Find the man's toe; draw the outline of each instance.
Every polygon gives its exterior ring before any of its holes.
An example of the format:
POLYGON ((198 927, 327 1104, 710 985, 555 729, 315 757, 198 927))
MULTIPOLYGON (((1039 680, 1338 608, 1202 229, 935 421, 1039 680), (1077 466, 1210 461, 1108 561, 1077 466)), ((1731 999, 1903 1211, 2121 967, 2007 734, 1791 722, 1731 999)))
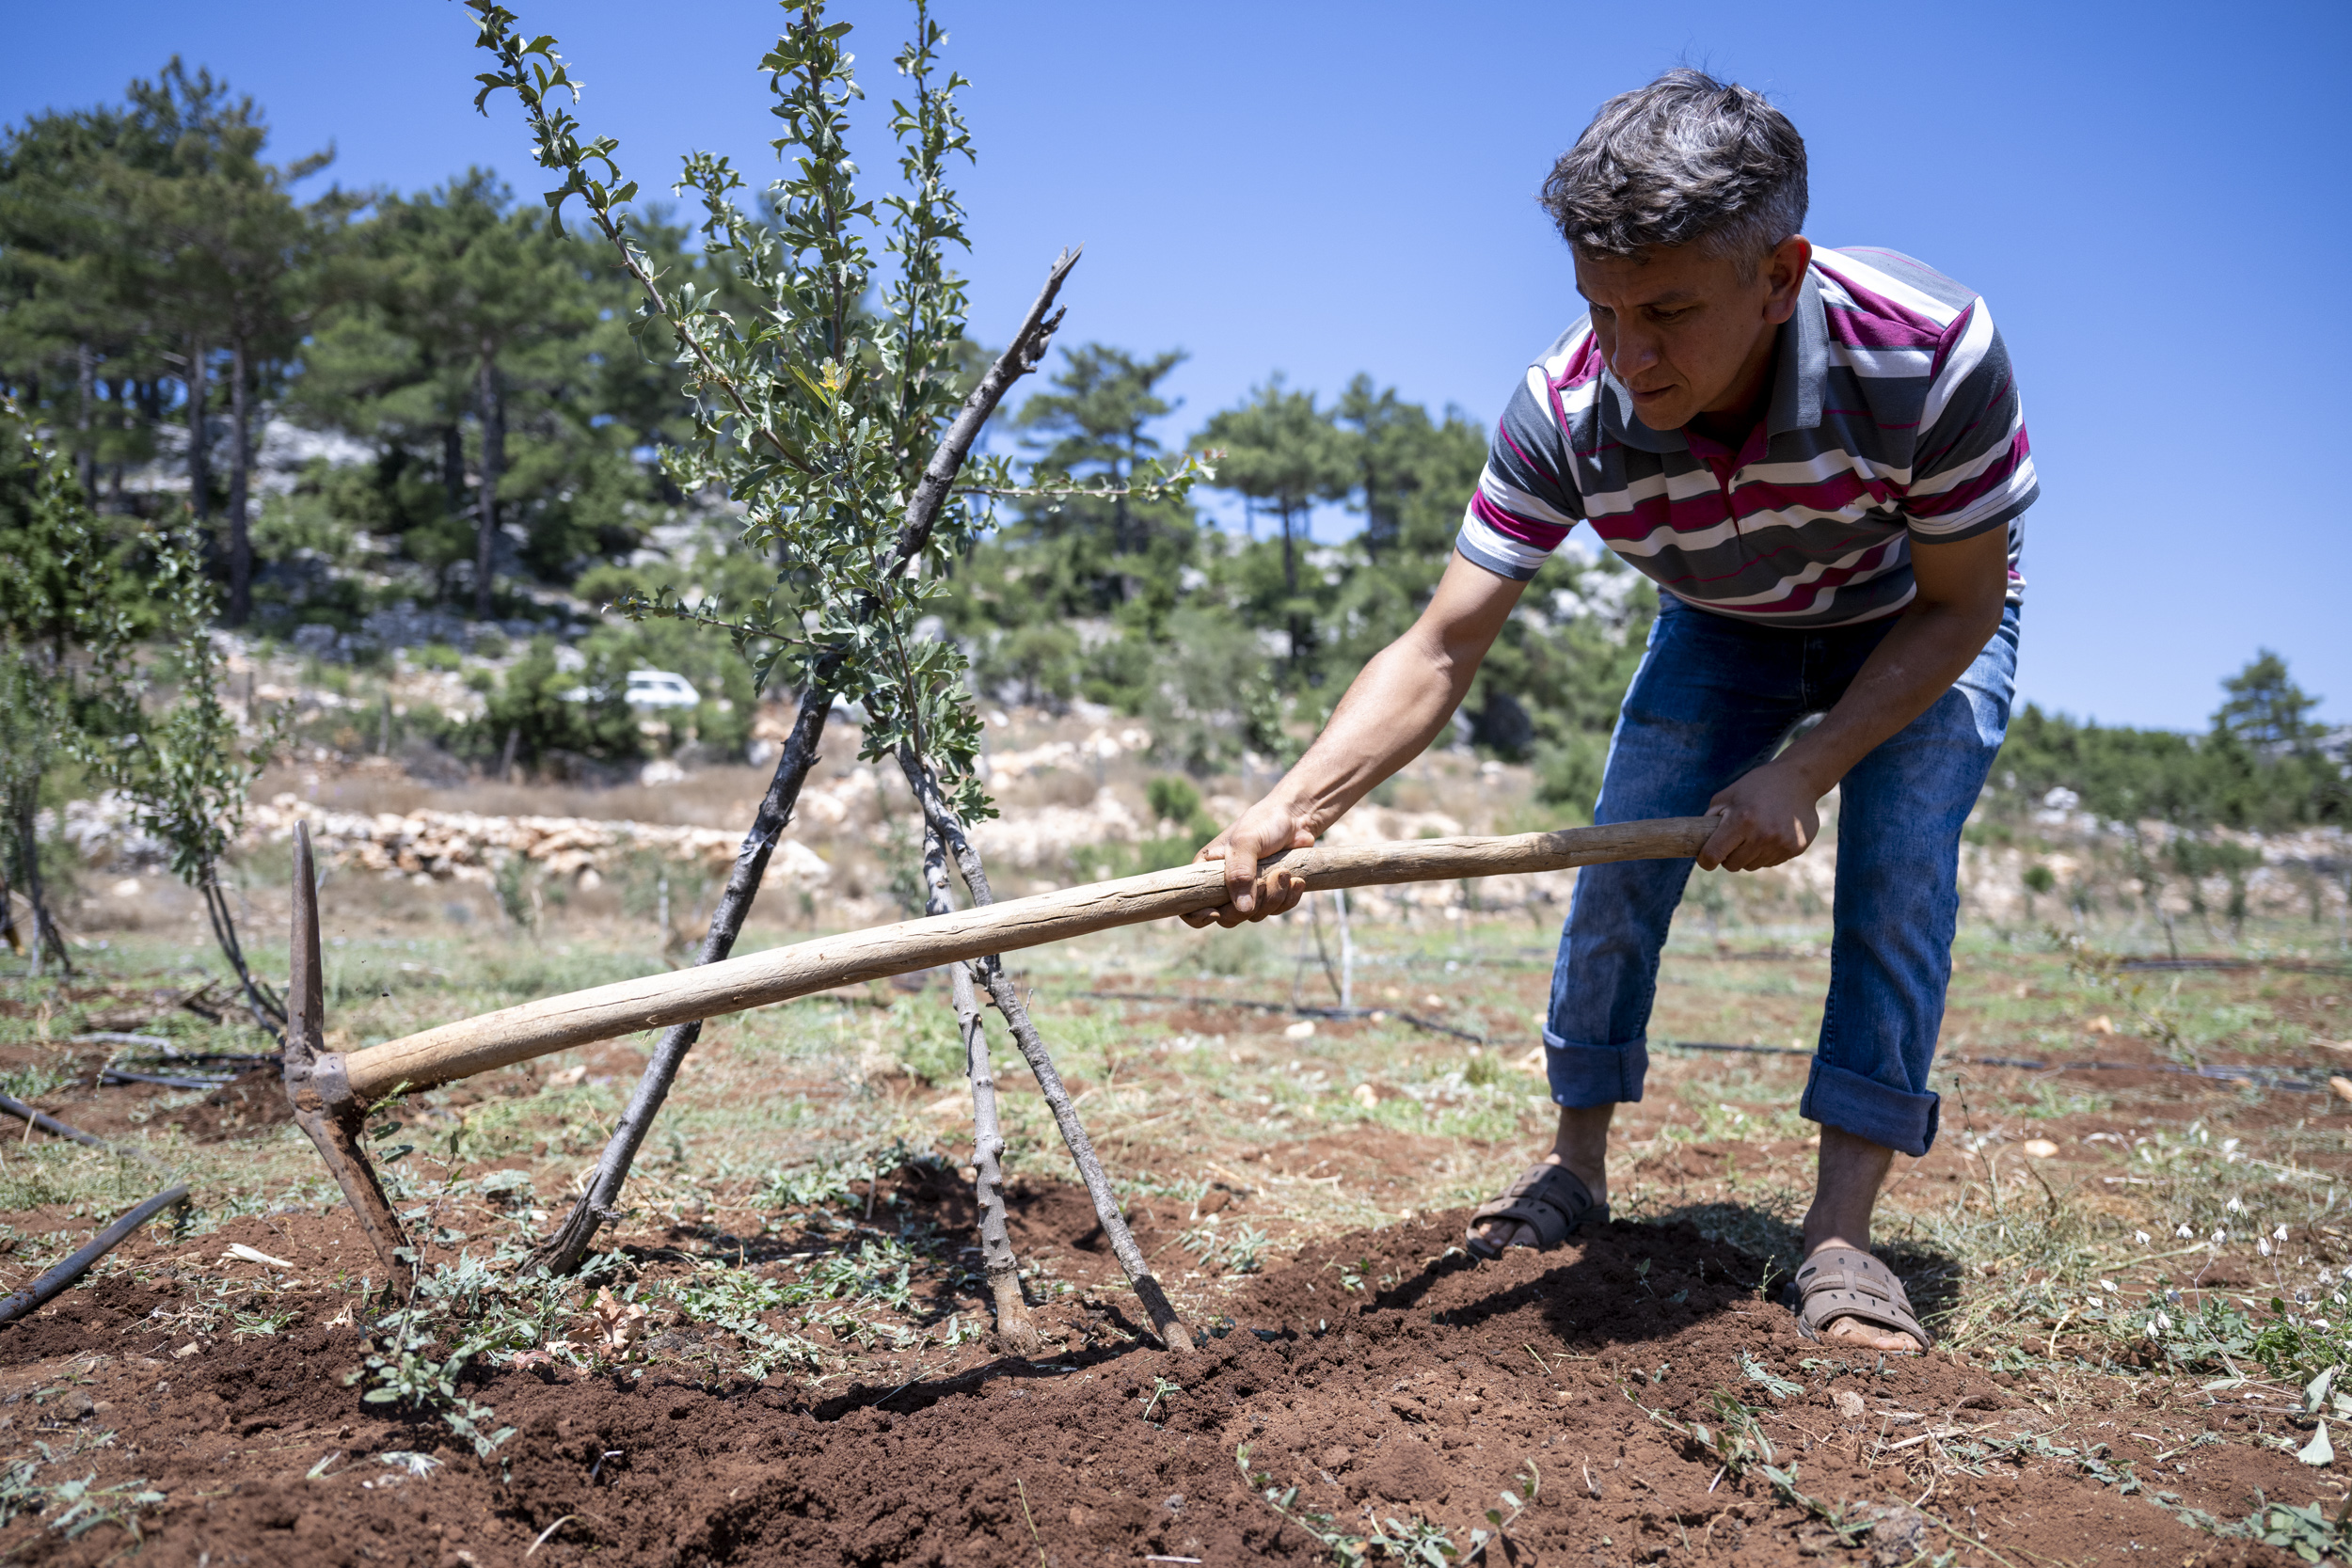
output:
POLYGON ((1872 1349, 1893 1353, 1920 1353, 1925 1348, 1910 1334, 1848 1317, 1841 1317, 1832 1321, 1823 1330, 1824 1337, 1860 1344, 1872 1349))
POLYGON ((1536 1239, 1528 1227, 1518 1221, 1498 1219, 1487 1222, 1480 1231, 1482 1238, 1499 1247, 1534 1245, 1536 1239))

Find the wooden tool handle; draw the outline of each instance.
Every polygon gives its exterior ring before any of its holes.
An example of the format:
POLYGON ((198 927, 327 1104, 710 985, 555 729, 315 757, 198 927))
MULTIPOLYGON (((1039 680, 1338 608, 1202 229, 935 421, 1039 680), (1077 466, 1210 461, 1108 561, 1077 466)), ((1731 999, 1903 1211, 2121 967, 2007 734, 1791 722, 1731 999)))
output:
MULTIPOLYGON (((1217 907, 1227 901, 1220 863, 1201 863, 835 936, 528 1003, 354 1052, 342 1064, 351 1098, 364 1105, 398 1085, 431 1086, 589 1042, 689 1021, 733 1013, 834 988, 1217 907)), ((1712 817, 1641 821, 1510 836, 1441 838, 1293 850, 1265 863, 1302 877, 1309 891, 1544 871, 1614 861, 1692 857, 1716 825, 1712 817)))

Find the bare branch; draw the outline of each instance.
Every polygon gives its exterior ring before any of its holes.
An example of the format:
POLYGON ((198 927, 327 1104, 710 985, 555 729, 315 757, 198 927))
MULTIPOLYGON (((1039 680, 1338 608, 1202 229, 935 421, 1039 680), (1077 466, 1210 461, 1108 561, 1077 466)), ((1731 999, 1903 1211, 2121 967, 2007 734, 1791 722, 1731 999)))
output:
POLYGON ((1065 313, 1052 309, 1060 287, 1083 253, 1083 245, 1061 252, 1009 342, 969 394, 939 441, 909 502, 894 554, 893 578, 925 548, 937 516, 953 489, 953 482, 978 434, 1014 382, 1040 365, 1065 313))

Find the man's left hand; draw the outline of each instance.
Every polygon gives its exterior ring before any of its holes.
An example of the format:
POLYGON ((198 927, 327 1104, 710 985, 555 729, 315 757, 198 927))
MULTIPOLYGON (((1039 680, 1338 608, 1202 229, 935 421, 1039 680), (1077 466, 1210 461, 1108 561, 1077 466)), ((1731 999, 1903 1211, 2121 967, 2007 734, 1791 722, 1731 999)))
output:
POLYGON ((1702 869, 1758 870, 1789 861, 1806 849, 1820 832, 1818 802, 1822 793, 1802 770, 1784 757, 1759 767, 1715 794, 1708 805, 1709 815, 1722 813, 1722 821, 1696 856, 1702 869))

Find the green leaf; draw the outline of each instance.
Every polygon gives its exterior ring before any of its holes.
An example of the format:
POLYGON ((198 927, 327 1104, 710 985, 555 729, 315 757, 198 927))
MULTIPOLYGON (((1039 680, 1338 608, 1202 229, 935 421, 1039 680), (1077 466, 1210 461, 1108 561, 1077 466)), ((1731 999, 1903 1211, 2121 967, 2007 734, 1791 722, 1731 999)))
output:
POLYGON ((2295 1456, 2303 1464, 2316 1467, 2324 1467, 2332 1464, 2335 1455, 2325 1418, 2319 1421, 2313 1438, 2295 1456))

